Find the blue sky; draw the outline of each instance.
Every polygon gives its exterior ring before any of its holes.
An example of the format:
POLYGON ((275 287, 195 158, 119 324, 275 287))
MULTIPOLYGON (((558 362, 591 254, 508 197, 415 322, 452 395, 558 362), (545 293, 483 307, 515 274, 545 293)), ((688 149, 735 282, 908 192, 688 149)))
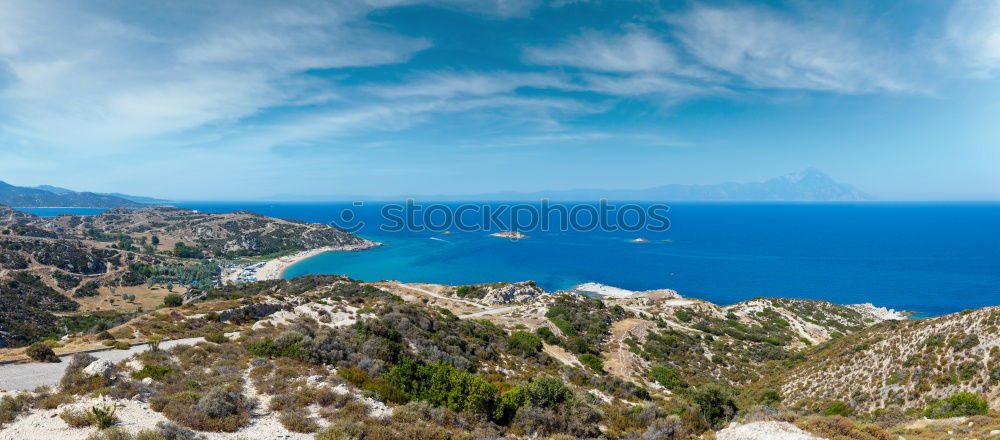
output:
POLYGON ((1000 3, 991 0, 925 1, 585 1, 559 0, 176 1, 170 2, 13 0, 0 3, 0 179, 19 185, 53 184, 81 190, 117 191, 178 199, 269 199, 278 194, 312 198, 343 194, 379 195, 585 188, 640 188, 663 184, 758 181, 813 166, 884 199, 999 199, 1000 187, 1000 3))

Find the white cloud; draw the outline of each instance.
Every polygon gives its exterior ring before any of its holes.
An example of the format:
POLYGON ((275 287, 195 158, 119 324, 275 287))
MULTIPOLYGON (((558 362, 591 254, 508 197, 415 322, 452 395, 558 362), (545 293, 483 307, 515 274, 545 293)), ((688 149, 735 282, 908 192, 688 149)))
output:
POLYGON ((530 48, 525 51, 525 59, 529 62, 542 65, 557 66, 569 66, 583 69, 610 72, 674 72, 682 69, 673 48, 647 31, 637 29, 620 35, 612 35, 591 31, 569 38, 563 45, 543 48, 530 48))
POLYGON ((11 78, 0 84, 0 114, 7 123, 6 129, 50 144, 74 146, 99 145, 103 148, 129 148, 137 142, 199 128, 231 123, 272 108, 317 99, 312 95, 335 96, 329 85, 302 74, 309 70, 399 63, 430 45, 426 40, 391 34, 367 23, 364 17, 372 8, 356 2, 196 2, 158 3, 154 11, 145 11, 160 18, 136 17, 137 11, 37 0, 4 2, 0 7, 0 55, 11 78))
POLYGON ((377 95, 384 98, 439 97, 451 97, 463 95, 489 95, 513 92, 521 88, 567 88, 565 81, 555 74, 498 72, 487 73, 477 72, 434 72, 422 75, 410 82, 392 85, 369 86, 368 90, 377 95))
POLYGON ((719 88, 702 85, 662 75, 652 74, 640 74, 623 77, 597 74, 583 75, 587 90, 617 96, 663 95, 670 98, 677 99, 688 98, 697 95, 719 90, 719 88))
POLYGON ((885 91, 905 91, 909 86, 894 73, 890 54, 856 36, 859 30, 799 17, 795 18, 762 8, 748 7, 719 8, 702 6, 696 6, 687 11, 670 17, 669 21, 676 29, 676 35, 686 50, 705 66, 733 75, 752 87, 782 89, 799 89, 848 93, 863 93, 885 91))
POLYGON ((987 73, 1000 67, 1000 2, 993 0, 961 0, 955 4, 949 14, 946 27, 946 37, 958 53, 961 63, 976 70, 980 73, 987 73))

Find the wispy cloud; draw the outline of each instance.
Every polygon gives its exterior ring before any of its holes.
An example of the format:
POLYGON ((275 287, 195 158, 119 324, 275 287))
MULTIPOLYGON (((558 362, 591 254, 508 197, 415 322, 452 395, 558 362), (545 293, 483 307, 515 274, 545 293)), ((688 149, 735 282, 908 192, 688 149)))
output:
POLYGON ((534 88, 547 89, 568 87, 559 74, 496 72, 463 72, 445 71, 424 73, 407 82, 389 85, 383 84, 365 87, 368 91, 383 98, 440 97, 451 97, 463 95, 489 95, 513 92, 521 88, 534 88))
POLYGON ((946 31, 948 40, 959 57, 959 63, 972 68, 977 74, 988 74, 1000 67, 1000 3, 990 0, 962 0, 957 2, 950 12, 947 20, 946 31))
POLYGON ((89 6, 76 8, 70 3, 39 1, 13 1, 0 4, 0 55, 12 80, 0 92, 0 114, 13 125, 7 128, 55 144, 94 145, 136 141, 202 127, 230 123, 288 103, 300 101, 315 92, 317 80, 304 74, 308 70, 379 65, 406 61, 412 54, 429 47, 429 41, 384 32, 363 19, 370 9, 327 2, 272 3, 268 2, 219 2, 217 8, 188 2, 160 3, 155 12, 163 21, 141 21, 120 11, 89 6))
POLYGON ((530 63, 553 66, 568 66, 590 70, 613 72, 676 72, 683 69, 673 48, 646 30, 635 29, 629 32, 617 35, 591 31, 571 37, 560 45, 552 47, 540 47, 528 48, 525 52, 525 59, 530 63))
POLYGON ((524 53, 524 61, 538 65, 568 67, 582 71, 577 80, 587 89, 599 93, 621 96, 650 96, 662 102, 675 102, 697 96, 725 94, 740 88, 780 90, 803 90, 853 94, 910 91, 912 86, 898 74, 894 56, 874 42, 860 37, 856 29, 843 24, 843 20, 820 21, 804 16, 793 16, 762 7, 750 6, 710 7, 697 4, 666 17, 667 28, 658 32, 636 25, 627 25, 621 33, 589 31, 574 35, 556 45, 527 48, 524 53))
POLYGON ((752 87, 779 89, 799 89, 847 93, 896 92, 909 90, 910 85, 895 72, 891 53, 877 45, 858 36, 858 29, 803 17, 794 17, 761 7, 745 6, 724 8, 703 6, 695 6, 689 10, 669 17, 669 21, 675 28, 675 34, 686 50, 705 66, 728 74, 752 87))

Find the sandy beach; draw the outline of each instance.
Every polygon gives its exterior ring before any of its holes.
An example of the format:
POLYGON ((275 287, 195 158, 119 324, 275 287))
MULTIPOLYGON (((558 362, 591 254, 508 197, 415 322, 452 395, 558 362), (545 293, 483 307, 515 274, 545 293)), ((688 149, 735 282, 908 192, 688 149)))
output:
POLYGON ((248 268, 252 270, 252 275, 255 280, 259 281, 280 279, 288 268, 304 260, 326 252, 336 252, 359 251, 382 245, 381 243, 367 241, 361 245, 330 246, 312 249, 280 257, 266 261, 258 267, 253 267, 257 265, 244 265, 226 269, 223 274, 224 283, 234 283, 244 281, 239 278, 248 268))

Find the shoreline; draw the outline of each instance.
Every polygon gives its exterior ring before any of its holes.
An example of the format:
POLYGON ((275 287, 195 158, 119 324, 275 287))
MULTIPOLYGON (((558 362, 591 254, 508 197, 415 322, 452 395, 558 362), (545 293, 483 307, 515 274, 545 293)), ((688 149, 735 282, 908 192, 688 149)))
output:
POLYGON ((259 264, 255 269, 252 265, 238 265, 233 272, 224 273, 222 277, 225 284, 244 282, 240 277, 244 270, 251 268, 254 281, 261 281, 282 279, 285 271, 296 264, 318 255, 329 252, 349 252, 365 250, 384 245, 382 243, 365 240, 364 243, 356 245, 328 246, 301 251, 294 254, 278 257, 259 264))

